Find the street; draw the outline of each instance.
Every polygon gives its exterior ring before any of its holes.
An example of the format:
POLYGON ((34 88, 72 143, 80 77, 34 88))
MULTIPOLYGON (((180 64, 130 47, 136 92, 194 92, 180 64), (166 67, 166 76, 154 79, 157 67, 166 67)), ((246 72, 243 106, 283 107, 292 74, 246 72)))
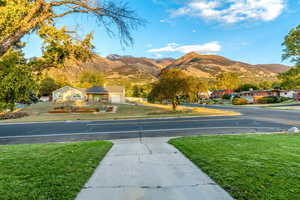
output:
MULTIPOLYGON (((0 144, 38 143, 53 142, 96 140, 100 139, 104 140, 132 138, 153 137, 162 137, 183 136, 207 134, 221 134, 244 133, 267 132, 282 132, 293 126, 300 127, 300 113, 293 111, 280 111, 251 107, 233 107, 217 106, 211 105, 206 107, 236 111, 241 113, 241 116, 228 116, 206 117, 173 118, 126 120, 89 121, 84 121, 37 123, 4 124, 0 124, 0 144)), ((199 105, 189 105, 192 106, 201 106, 199 105)))

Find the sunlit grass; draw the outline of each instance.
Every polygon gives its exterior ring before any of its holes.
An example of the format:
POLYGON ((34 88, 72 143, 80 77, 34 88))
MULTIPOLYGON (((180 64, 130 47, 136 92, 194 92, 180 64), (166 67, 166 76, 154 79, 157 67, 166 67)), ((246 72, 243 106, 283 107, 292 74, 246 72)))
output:
POLYGON ((65 104, 56 104, 49 102, 34 104, 23 109, 22 111, 27 112, 30 116, 22 118, 17 119, 5 120, 0 121, 0 122, 34 122, 57 121, 65 121, 69 120, 73 121, 80 120, 98 120, 121 119, 146 118, 165 117, 173 117, 196 116, 207 116, 230 115, 239 115, 239 113, 228 111, 224 111, 215 109, 196 107, 178 106, 178 112, 173 112, 171 105, 152 104, 146 103, 142 105, 117 104, 117 113, 105 113, 101 112, 97 113, 47 113, 55 107, 60 106, 65 104))
POLYGON ((99 141, 95 142, 66 143, 52 144, 17 145, 4 146, 0 146, 0 199, 7 200, 70 200, 74 199, 77 194, 81 189, 112 145, 110 142, 99 141))
POLYGON ((270 135, 247 135, 207 136, 189 137, 173 139, 169 142, 181 151, 193 162, 198 166, 226 190, 236 199, 243 200, 257 199, 258 200, 265 200, 276 199, 285 200, 292 199, 290 200, 300 199, 300 135, 282 134, 274 134, 270 135))

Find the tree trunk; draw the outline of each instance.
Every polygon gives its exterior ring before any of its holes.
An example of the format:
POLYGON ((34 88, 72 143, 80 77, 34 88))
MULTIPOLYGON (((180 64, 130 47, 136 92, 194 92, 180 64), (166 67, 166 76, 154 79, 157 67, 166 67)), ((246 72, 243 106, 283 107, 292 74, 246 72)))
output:
POLYGON ((22 19, 21 25, 22 26, 18 28, 16 32, 8 36, 1 41, 0 42, 0 57, 4 55, 10 48, 11 47, 18 43, 22 38, 24 36, 36 27, 42 22, 46 20, 50 15, 52 13, 49 13, 50 9, 50 4, 44 7, 42 12, 40 12, 40 9, 42 9, 42 5, 44 5, 44 0, 38 0, 38 2, 36 2, 35 6, 33 6, 26 16, 22 19))
POLYGON ((10 103, 9 106, 10 111, 13 112, 15 109, 15 104, 14 103, 10 103))
POLYGON ((177 101, 178 100, 174 99, 172 101, 172 108, 175 113, 177 106, 177 101))
POLYGON ((20 30, 12 36, 10 36, 7 38, 6 38, 2 41, 0 41, 0 57, 4 55, 9 49, 12 46, 19 42, 21 39, 21 38, 27 33, 20 30))

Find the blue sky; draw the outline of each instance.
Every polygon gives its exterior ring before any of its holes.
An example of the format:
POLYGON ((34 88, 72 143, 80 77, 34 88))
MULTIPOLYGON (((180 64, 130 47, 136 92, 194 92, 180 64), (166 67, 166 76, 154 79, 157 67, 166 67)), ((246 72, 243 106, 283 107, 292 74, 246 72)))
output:
MULTIPOLYGON (((60 26, 66 23, 70 29, 76 29, 81 36, 90 32, 94 32, 94 38, 93 43, 96 47, 96 53, 103 56, 110 54, 114 54, 151 57, 155 58, 168 57, 172 57, 177 58, 191 51, 195 51, 204 54, 216 54, 224 56, 234 60, 255 64, 278 63, 290 64, 288 61, 282 62, 281 57, 283 47, 281 45, 285 36, 289 30, 300 24, 300 0, 132 0, 128 0, 131 7, 137 10, 138 14, 148 21, 146 26, 133 33, 135 40, 134 46, 130 47, 122 48, 118 39, 110 37, 106 34, 103 27, 97 25, 92 18, 84 16, 69 16, 56 22, 60 26)), ((40 56, 40 41, 36 36, 32 35, 23 40, 28 43, 25 52, 27 57, 40 56)))

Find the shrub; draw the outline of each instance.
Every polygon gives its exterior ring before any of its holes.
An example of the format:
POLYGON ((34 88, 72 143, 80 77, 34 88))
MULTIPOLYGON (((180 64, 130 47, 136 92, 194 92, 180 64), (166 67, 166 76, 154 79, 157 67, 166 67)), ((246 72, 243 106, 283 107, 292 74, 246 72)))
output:
POLYGON ((0 102, 0 112, 1 112, 7 109, 7 106, 3 103, 0 102))
POLYGON ((279 102, 282 102, 290 100, 290 98, 286 97, 280 97, 279 100, 279 102))
POLYGON ((244 105, 248 104, 248 101, 246 99, 240 98, 235 98, 232 100, 232 104, 235 105, 244 105))
POLYGON ((51 113, 90 113, 99 112, 100 110, 99 108, 93 107, 83 107, 67 106, 58 106, 60 107, 56 107, 52 110, 48 112, 51 113))
POLYGON ((267 104, 276 103, 280 102, 279 98, 274 96, 267 96, 269 97, 265 97, 258 99, 258 103, 263 104, 267 104))
POLYGON ((227 93, 223 95, 222 98, 223 99, 230 100, 231 98, 231 94, 227 94, 227 93))
POLYGON ((25 112, 14 112, 16 113, 12 112, 8 112, 8 113, 1 114, 0 116, 0 120, 13 119, 21 118, 24 117, 29 116, 29 114, 25 112))

